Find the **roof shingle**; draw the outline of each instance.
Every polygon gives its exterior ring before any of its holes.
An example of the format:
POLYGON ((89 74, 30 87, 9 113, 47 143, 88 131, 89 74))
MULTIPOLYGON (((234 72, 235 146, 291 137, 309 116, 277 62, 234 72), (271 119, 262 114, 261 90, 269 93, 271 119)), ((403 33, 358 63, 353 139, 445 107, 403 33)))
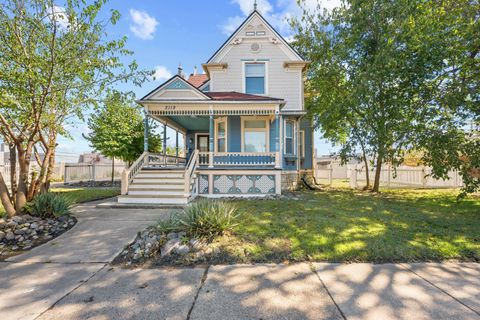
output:
POLYGON ((197 88, 198 88, 202 85, 208 80, 209 80, 207 75, 205 74, 195 74, 197 75, 192 74, 191 73, 187 81, 191 84, 197 88))

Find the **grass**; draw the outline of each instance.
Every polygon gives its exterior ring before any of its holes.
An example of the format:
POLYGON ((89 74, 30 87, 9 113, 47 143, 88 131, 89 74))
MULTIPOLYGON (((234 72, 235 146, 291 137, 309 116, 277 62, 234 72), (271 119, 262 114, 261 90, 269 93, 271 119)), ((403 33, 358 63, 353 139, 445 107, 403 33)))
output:
POLYGON ((403 189, 384 191, 379 195, 358 191, 353 191, 337 187, 321 192, 304 192, 299 194, 300 200, 278 200, 236 201, 239 211, 239 222, 232 234, 218 239, 214 244, 222 250, 217 263, 302 261, 361 262, 437 261, 451 259, 474 261, 480 261, 480 197, 475 195, 457 203, 455 190, 409 190, 403 189))
MULTIPOLYGON (((117 188, 52 188, 51 191, 57 193, 64 195, 71 199, 74 204, 79 203, 91 201, 115 196, 119 194, 120 190, 117 188)), ((4 216, 5 212, 3 207, 0 203, 0 217, 4 216)))

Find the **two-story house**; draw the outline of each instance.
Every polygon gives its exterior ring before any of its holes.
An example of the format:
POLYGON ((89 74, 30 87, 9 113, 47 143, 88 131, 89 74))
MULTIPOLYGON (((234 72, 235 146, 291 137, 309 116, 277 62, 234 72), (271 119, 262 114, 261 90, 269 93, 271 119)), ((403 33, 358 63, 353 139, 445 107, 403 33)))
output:
POLYGON ((281 194, 282 190, 294 187, 302 174, 313 172, 313 133, 311 120, 305 119, 303 78, 307 63, 262 16, 258 11, 254 10, 239 27, 203 66, 205 74, 192 76, 187 80, 181 71, 138 101, 144 108, 146 116, 154 119, 163 125, 163 144, 166 151, 166 127, 176 130, 176 155, 148 153, 148 136, 145 141, 145 152, 124 174, 122 180, 122 194, 119 198, 120 203, 174 203, 183 204, 198 195, 207 197, 258 196, 272 194, 281 194), (179 146, 179 135, 183 136, 184 146, 179 146))

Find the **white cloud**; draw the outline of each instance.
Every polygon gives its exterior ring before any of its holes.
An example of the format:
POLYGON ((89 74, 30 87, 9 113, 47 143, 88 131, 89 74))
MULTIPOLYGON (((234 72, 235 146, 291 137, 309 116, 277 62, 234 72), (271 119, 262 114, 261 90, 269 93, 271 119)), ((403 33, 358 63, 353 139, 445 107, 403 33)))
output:
MULTIPOLYGON (((258 10, 282 35, 286 37, 291 36, 291 31, 288 20, 294 17, 299 17, 302 13, 301 7, 297 4, 297 0, 276 0, 274 7, 273 0, 257 0, 258 10)), ((226 23, 221 26, 224 33, 230 35, 243 21, 253 10, 254 0, 232 0, 232 3, 238 5, 244 16, 229 17, 226 23)), ((320 7, 329 10, 340 6, 342 1, 343 0, 303 0, 303 6, 310 11, 315 9, 320 2, 320 7)))
POLYGON ((153 34, 155 33, 158 23, 158 21, 147 13, 146 12, 133 9, 130 9, 130 16, 134 23, 130 25, 130 30, 138 37, 145 40, 153 39, 153 34))
POLYGON ((171 72, 164 66, 162 66, 158 65, 160 66, 155 66, 155 72, 153 76, 154 80, 165 80, 170 78, 173 76, 171 72))

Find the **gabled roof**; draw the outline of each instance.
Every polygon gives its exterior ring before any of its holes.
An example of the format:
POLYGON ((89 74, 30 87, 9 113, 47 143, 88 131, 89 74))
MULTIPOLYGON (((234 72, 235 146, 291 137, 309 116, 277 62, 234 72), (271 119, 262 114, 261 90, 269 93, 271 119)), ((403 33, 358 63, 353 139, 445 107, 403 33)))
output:
POLYGON ((176 75, 171 78, 150 92, 138 101, 147 100, 149 99, 157 93, 164 89, 188 89, 192 90, 197 94, 204 98, 205 99, 212 99, 196 87, 187 81, 182 77, 178 75, 176 75))
POLYGON ((190 75, 187 81, 191 84, 197 88, 200 88, 205 82, 209 80, 207 74, 190 74, 190 75))
POLYGON ((254 10, 243 22, 231 35, 222 45, 208 60, 205 64, 209 64, 230 42, 239 32, 253 17, 257 17, 262 20, 265 24, 282 42, 285 45, 297 56, 298 60, 303 61, 305 60, 301 56, 273 27, 257 10, 254 10))
POLYGON ((283 99, 275 98, 264 96, 254 95, 250 94, 246 94, 232 91, 233 92, 207 92, 206 94, 214 100, 231 101, 283 101, 283 99))

